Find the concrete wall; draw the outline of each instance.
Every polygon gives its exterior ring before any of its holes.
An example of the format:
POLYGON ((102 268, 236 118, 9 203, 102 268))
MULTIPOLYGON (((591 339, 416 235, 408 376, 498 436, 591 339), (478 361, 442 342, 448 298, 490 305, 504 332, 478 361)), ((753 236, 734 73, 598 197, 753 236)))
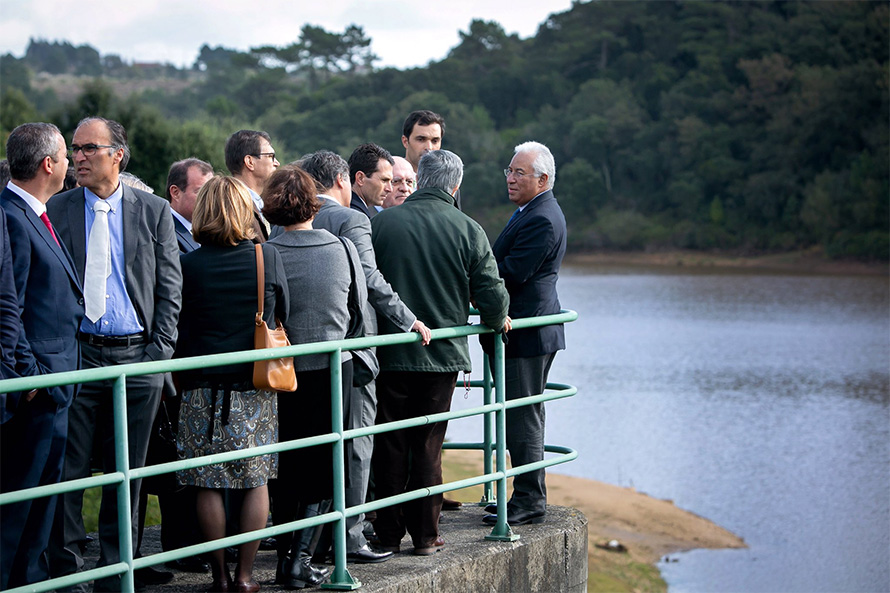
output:
MULTIPOLYGON (((485 541, 492 528, 482 523, 484 512, 480 506, 465 504, 460 510, 444 512, 440 524, 440 531, 446 542, 439 553, 429 556, 413 556, 410 538, 406 537, 402 542, 401 551, 390 560, 379 564, 348 564, 350 575, 362 584, 359 593, 414 593, 429 592, 452 593, 548 593, 552 592, 585 593, 587 580, 587 543, 588 521, 580 511, 571 508, 550 506, 544 523, 514 527, 513 532, 521 536, 516 542, 485 541)), ((206 590, 211 581, 210 574, 175 573, 174 581, 164 585, 150 587, 145 591, 163 593, 193 593, 206 590)), ((256 558, 254 577, 265 593, 287 590, 274 584, 276 553, 262 550, 256 558)), ((145 556, 160 552, 159 527, 146 528, 142 551, 145 556)), ((92 568, 98 555, 98 546, 94 540, 87 546, 87 568, 92 568)), ((303 591, 321 591, 317 588, 303 591)))
POLYGON ((522 536, 515 542, 488 541, 483 538, 492 530, 480 522, 484 512, 479 508, 464 506, 460 511, 444 512, 440 530, 446 540, 446 545, 441 552, 431 557, 412 556, 408 538, 403 543, 401 553, 391 561, 371 566, 349 565, 350 574, 363 583, 362 591, 378 593, 458 592, 475 593, 567 592, 580 593, 586 592, 587 574, 587 518, 577 509, 549 506, 546 521, 542 524, 513 527, 513 532, 522 536))

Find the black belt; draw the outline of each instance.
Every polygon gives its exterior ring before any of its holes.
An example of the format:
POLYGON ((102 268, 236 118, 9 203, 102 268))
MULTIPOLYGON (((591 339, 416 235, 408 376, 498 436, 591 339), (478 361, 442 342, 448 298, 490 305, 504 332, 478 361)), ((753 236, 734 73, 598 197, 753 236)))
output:
POLYGON ((148 341, 143 333, 124 336, 109 336, 93 334, 89 334, 79 331, 77 336, 80 341, 94 346, 105 347, 115 347, 137 345, 143 344, 148 341))

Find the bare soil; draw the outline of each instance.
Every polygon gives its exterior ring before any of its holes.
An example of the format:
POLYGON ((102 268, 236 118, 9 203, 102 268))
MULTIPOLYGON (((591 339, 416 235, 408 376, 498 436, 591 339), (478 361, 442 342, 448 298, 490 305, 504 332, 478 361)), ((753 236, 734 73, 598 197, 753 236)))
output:
MULTIPOLYGON (((666 586, 654 564, 669 554, 695 549, 745 548, 743 539, 702 517, 674 505, 672 501, 653 498, 632 488, 624 488, 596 481, 547 472, 548 503, 580 509, 588 519, 588 550, 589 572, 588 591, 666 591, 666 586), (596 545, 606 546, 612 540, 617 540, 627 551, 619 552, 603 549, 596 545)), ((445 481, 481 474, 482 465, 480 452, 449 450, 444 453, 445 481)), ((469 503, 476 503, 482 498, 482 486, 451 492, 450 497, 469 503)))
POLYGON ((564 262, 570 265, 589 266, 626 266, 683 268, 702 271, 718 269, 742 272, 770 272, 790 274, 869 275, 890 275, 890 264, 886 262, 866 262, 850 259, 829 259, 819 247, 807 250, 765 255, 735 255, 731 254, 694 251, 634 252, 606 252, 569 254, 564 262))

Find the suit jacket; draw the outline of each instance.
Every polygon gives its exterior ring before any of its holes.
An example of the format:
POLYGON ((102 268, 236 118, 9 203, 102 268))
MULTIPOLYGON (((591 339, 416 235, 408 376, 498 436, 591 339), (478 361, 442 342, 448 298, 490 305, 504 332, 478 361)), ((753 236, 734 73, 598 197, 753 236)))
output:
MULTIPOLYGON (((122 184, 123 233, 126 285, 127 291, 149 341, 145 351, 146 357, 151 360, 169 359, 173 353, 177 335, 177 325, 181 304, 181 290, 182 280, 178 248, 169 203, 160 197, 122 184)), ((84 188, 75 188, 52 198, 48 204, 49 214, 59 237, 73 257, 77 277, 82 285, 85 271, 87 238, 85 234, 84 188)))
MULTIPOLYGON (((558 313, 561 309, 556 288, 558 274, 566 249, 566 224, 564 216, 552 191, 548 190, 531 201, 521 212, 517 212, 500 234, 492 247, 500 275, 504 280, 510 296, 509 315, 513 318, 531 317, 558 313)), ((552 353, 565 348, 564 326, 560 324, 542 327, 510 331, 505 353, 508 358, 529 357, 552 353)), ((490 338, 482 341, 487 351, 490 346, 490 338)))
MULTIPOLYGON (((5 210, 0 207, 0 379, 11 378, 15 377, 15 349, 19 339, 21 324, 18 302, 13 271, 13 263, 6 218, 5 210)), ((0 404, 0 414, 4 406, 0 404)), ((5 394, 0 394, 0 398, 4 398, 5 394)))
POLYGON ((196 241, 194 239, 190 231, 183 225, 181 221, 174 216, 173 218, 176 237, 180 253, 188 253, 199 248, 200 244, 196 241))
POLYGON ((354 192, 352 192, 352 197, 350 205, 350 208, 357 211, 362 213, 369 219, 373 218, 377 213, 376 209, 372 208, 369 209, 361 197, 354 192))
POLYGON ((381 315, 402 331, 409 332, 417 318, 403 302, 378 269, 371 241, 371 227, 369 219, 353 209, 344 207, 326 198, 320 198, 322 205, 313 222, 313 228, 326 230, 335 235, 348 238, 356 247, 365 277, 368 295, 367 305, 365 309, 365 335, 377 335, 377 314, 381 315))
MULTIPOLYGON (((6 213, 15 282, 21 319, 21 332, 16 347, 16 372, 22 376, 32 376, 55 372, 77 370, 79 363, 79 350, 76 335, 84 313, 82 288, 71 257, 65 248, 56 243, 46 226, 22 198, 7 187, 0 194, 0 204, 6 213)), ((75 393, 75 385, 48 388, 48 392, 57 405, 70 405, 75 393)))
MULTIPOLYGON (((251 241, 245 240, 234 246, 206 245, 181 257, 184 277, 182 314, 180 321, 180 339, 176 351, 176 357, 185 357, 253 349, 254 345, 254 317, 257 311, 257 273, 255 247, 251 241)), ((285 323, 289 315, 289 293, 281 258, 276 249, 264 245, 263 250, 265 288, 264 293, 264 319, 270 327, 274 327, 276 317, 285 323)), ((211 367, 182 372, 181 377, 183 389, 215 382, 232 385, 252 383, 253 362, 234 365, 211 367)))

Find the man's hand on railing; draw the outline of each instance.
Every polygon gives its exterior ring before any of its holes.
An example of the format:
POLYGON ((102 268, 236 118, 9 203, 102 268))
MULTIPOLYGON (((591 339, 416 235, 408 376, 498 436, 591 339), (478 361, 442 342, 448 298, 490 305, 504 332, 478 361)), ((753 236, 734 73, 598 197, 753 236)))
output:
POLYGON ((512 328, 512 319, 508 316, 507 316, 504 324, 503 331, 505 333, 509 332, 512 328))
POLYGON ((431 337, 431 331, 420 319, 416 320, 411 329, 412 332, 416 332, 421 334, 422 338, 422 345, 426 346, 430 343, 431 337))

